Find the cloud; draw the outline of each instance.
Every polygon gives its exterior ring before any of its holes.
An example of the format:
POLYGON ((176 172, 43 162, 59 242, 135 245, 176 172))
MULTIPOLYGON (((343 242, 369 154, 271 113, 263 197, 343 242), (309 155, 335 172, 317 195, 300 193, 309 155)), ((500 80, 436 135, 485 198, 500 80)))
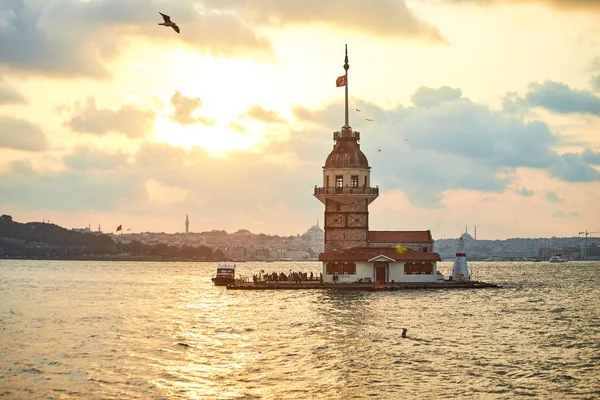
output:
POLYGON ((2 0, 9 10, 0 14, 0 66, 50 76, 65 78, 87 77, 100 78, 110 77, 112 72, 107 65, 119 57, 124 48, 124 41, 132 37, 150 38, 155 44, 160 42, 186 47, 201 54, 207 54, 217 57, 250 57, 270 60, 274 59, 272 44, 262 33, 267 29, 299 25, 305 26, 324 25, 348 32, 355 31, 381 37, 396 37, 442 43, 446 42, 438 28, 422 19, 406 5, 405 0, 380 0, 376 6, 361 0, 337 0, 324 2, 317 0, 291 0, 287 1, 263 0, 244 2, 233 0, 206 0, 202 3, 192 0, 169 2, 168 13, 181 29, 180 35, 157 25, 161 20, 157 10, 164 10, 166 4, 161 0, 110 0, 96 1, 62 0, 29 1, 19 0, 2 0))
POLYGON ((28 151, 41 151, 47 149, 48 143, 46 138, 39 126, 28 121, 7 116, 0 116, 0 148, 7 148, 28 151))
POLYGON ((549 191, 547 191, 545 196, 547 201, 551 203, 563 203, 564 201, 564 199, 560 198, 555 192, 549 191))
POLYGON ((248 117, 264 123, 273 124, 285 123, 288 121, 280 116, 278 112, 271 110, 267 110, 263 109, 260 105, 255 105, 250 108, 243 114, 240 116, 241 118, 248 117))
POLYGON ((562 211, 557 211, 554 213, 554 217, 561 218, 575 218, 580 217, 580 214, 578 212, 574 212, 566 213, 562 211))
POLYGON ((198 122, 199 122, 205 126, 211 126, 215 125, 216 121, 214 119, 210 119, 206 117, 200 116, 197 117, 198 122))
POLYGON ((139 201, 145 196, 145 188, 132 177, 132 173, 127 171, 49 171, 36 171, 28 160, 18 160, 10 163, 6 171, 0 175, 0 196, 6 204, 18 204, 22 207, 29 208, 40 208, 74 212, 88 210, 116 210, 124 201, 134 202, 139 201))
POLYGON ((506 114, 521 117, 525 116, 528 112, 530 108, 530 105, 527 100, 520 96, 519 96, 517 92, 508 92, 502 99, 503 110, 506 114))
POLYGON ((600 92, 600 75, 599 75, 592 77, 591 82, 592 87, 594 91, 599 92, 600 92))
POLYGON ((516 193, 521 196, 526 197, 531 197, 534 193, 535 192, 524 187, 518 190, 515 190, 515 194, 516 193))
POLYGON ((582 153, 581 158, 581 160, 584 162, 595 165, 600 165, 600 152, 595 152, 591 150, 587 149, 582 153))
POLYGON ((157 25, 161 20, 157 10, 164 9, 164 2, 157 0, 108 0, 98 1, 56 0, 36 1, 10 0, 8 10, 0 14, 0 66, 64 78, 87 76, 98 78, 105 78, 111 75, 104 62, 114 60, 119 54, 121 41, 128 36, 144 36, 155 41, 179 43, 201 53, 224 57, 262 55, 271 57, 271 44, 258 34, 256 29, 238 16, 225 12, 218 7, 211 8, 201 7, 193 0, 184 0, 169 3, 169 13, 181 28, 180 36, 157 25))
POLYGON ((268 0, 258 0, 250 2, 241 2, 234 0, 209 0, 210 5, 223 4, 227 6, 239 15, 248 15, 250 20, 261 25, 273 25, 277 26, 318 24, 333 25, 340 29, 350 29, 377 36, 395 36, 441 42, 445 41, 436 27, 420 18, 408 8, 405 1, 383 0, 378 1, 376 5, 360 0, 334 0, 325 2, 318 0, 290 0, 286 1, 268 0))
POLYGON ((126 164, 127 160, 127 156, 125 154, 121 153, 112 154, 92 147, 78 146, 73 152, 68 154, 63 157, 63 161, 68 168, 72 170, 82 171, 95 170, 112 170, 126 164))
POLYGON ((24 97, 18 91, 11 87, 7 85, 2 83, 0 77, 0 105, 5 104, 25 104, 26 102, 24 97))
MULTIPOLYGON (((375 105, 368 105, 369 112, 377 115, 373 124, 358 120, 354 129, 361 131, 361 148, 369 160, 373 170, 379 171, 375 178, 377 183, 386 190, 402 188, 413 205, 435 208, 442 207, 445 190, 463 189, 500 193, 507 189, 517 168, 541 169, 551 176, 570 182, 600 180, 600 174, 590 166, 590 153, 586 153, 586 158, 577 154, 559 154, 553 149, 558 143, 558 137, 544 122, 533 120, 529 121, 501 110, 496 111, 459 96, 459 89, 444 88, 424 90, 420 88, 415 94, 428 93, 424 101, 416 101, 422 106, 406 107, 399 106, 389 110, 378 109, 375 105), (372 132, 377 132, 376 139, 372 132)), ((314 114, 301 108, 296 110, 295 115, 301 114, 306 120, 332 115, 338 122, 342 114, 341 106, 336 104, 314 114)))
POLYGON ((231 122, 229 125, 229 128, 233 131, 239 134, 247 134, 247 132, 245 128, 241 125, 235 122, 231 122))
POLYGON ((131 105, 125 105, 116 110, 106 109, 98 109, 94 98, 91 97, 86 100, 85 104, 76 103, 75 108, 76 115, 64 123, 75 132, 104 135, 110 132, 121 133, 131 138, 143 138, 152 127, 156 116, 153 111, 138 108, 131 105))
POLYGON ((174 114, 169 119, 183 125, 188 125, 196 123, 199 120, 192 115, 192 114, 203 105, 200 97, 195 97, 193 98, 184 96, 181 92, 175 90, 175 92, 171 99, 171 104, 174 110, 174 114))
POLYGON ((555 164, 550 167, 549 171, 552 175, 561 179, 561 180, 573 182, 590 182, 600 180, 600 172, 589 165, 598 163, 598 153, 595 153, 588 150, 582 154, 576 153, 565 153, 560 155, 560 157, 555 164))
MULTIPOLYGON (((503 193, 514 180, 516 169, 524 168, 544 171, 549 176, 568 182, 584 182, 600 180, 600 174, 592 167, 598 155, 590 150, 579 153, 560 154, 553 148, 559 145, 559 136, 551 131, 547 124, 538 120, 524 119, 522 114, 504 110, 492 110, 486 105, 478 104, 461 96, 462 91, 457 88, 419 88, 412 97, 415 106, 405 107, 401 105, 386 110, 369 103, 360 103, 361 115, 367 112, 373 117, 374 123, 355 116, 351 121, 352 128, 361 132, 361 148, 375 173, 372 177, 374 184, 380 185, 380 193, 401 189, 407 196, 411 204, 422 207, 443 208, 446 191, 464 189, 492 193, 503 193)), ((323 134, 323 129, 343 125, 343 105, 337 102, 320 109, 313 110, 298 105, 291 110, 299 124, 315 125, 301 134, 310 140, 295 142, 294 152, 302 157, 313 157, 322 164, 330 150, 324 151, 332 136, 323 134), (312 143, 317 137, 321 141, 312 143)), ((523 188, 516 192, 522 196, 531 196, 533 191, 523 188)))
POLYGON ((569 11, 570 10, 595 11, 600 11, 600 3, 595 0, 446 0, 452 3, 474 3, 480 5, 498 4, 502 3, 519 5, 520 4, 530 4, 535 3, 561 10, 569 11))
POLYGON ((529 86, 529 91, 526 96, 527 101, 532 105, 542 107, 561 114, 578 113, 585 113, 600 116, 600 97, 595 95, 589 91, 571 89, 567 84, 550 81, 547 81, 542 84, 538 83, 531 83, 529 86))
POLYGON ((428 107, 433 106, 445 101, 453 101, 462 97, 462 90, 445 86, 437 89, 434 89, 426 87, 422 87, 418 88, 411 98, 414 105, 418 107, 428 107))

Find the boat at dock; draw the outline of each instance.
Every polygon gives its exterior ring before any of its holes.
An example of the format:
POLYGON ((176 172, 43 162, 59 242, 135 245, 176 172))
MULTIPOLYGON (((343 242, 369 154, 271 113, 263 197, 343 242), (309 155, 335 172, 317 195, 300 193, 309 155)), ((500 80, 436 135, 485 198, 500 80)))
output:
POLYGON ((217 271, 215 275, 211 279, 215 286, 226 286, 235 283, 235 272, 236 266, 227 264, 219 264, 217 267, 217 271))
POLYGON ((560 255, 555 255, 557 256, 552 256, 549 260, 550 263, 563 263, 568 261, 568 260, 560 255))

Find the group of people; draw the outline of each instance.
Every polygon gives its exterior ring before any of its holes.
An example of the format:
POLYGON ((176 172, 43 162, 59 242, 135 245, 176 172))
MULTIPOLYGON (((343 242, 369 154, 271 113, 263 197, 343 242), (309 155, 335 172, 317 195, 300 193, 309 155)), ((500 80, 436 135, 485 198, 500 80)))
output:
POLYGON ((253 275, 253 283, 266 282, 291 282, 300 283, 304 281, 318 281, 322 282, 322 272, 318 276, 311 271, 310 273, 300 271, 296 272, 290 270, 288 274, 283 273, 285 272, 276 273, 278 272, 266 273, 262 270, 257 274, 253 275))

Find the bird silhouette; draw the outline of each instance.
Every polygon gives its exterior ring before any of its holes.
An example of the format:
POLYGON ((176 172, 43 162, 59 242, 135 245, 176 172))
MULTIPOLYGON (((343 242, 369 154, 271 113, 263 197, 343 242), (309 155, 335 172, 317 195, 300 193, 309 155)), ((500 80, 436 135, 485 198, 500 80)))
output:
POLYGON ((401 336, 402 338, 406 338, 406 336, 407 338, 406 333, 408 329, 406 328, 402 328, 402 332, 401 336))
POLYGON ((358 112, 361 112, 361 110, 357 108, 354 109, 358 112))
POLYGON ((369 121, 373 121, 373 119, 366 118, 368 119, 365 120, 369 121))
POLYGON ((381 149, 378 149, 378 152, 381 152, 381 149))
POLYGON ((163 23, 159 23, 158 25, 166 26, 167 27, 171 27, 178 33, 180 33, 180 29, 179 28, 176 24, 171 21, 170 16, 164 14, 160 12, 158 13, 163 17, 164 21, 163 23))

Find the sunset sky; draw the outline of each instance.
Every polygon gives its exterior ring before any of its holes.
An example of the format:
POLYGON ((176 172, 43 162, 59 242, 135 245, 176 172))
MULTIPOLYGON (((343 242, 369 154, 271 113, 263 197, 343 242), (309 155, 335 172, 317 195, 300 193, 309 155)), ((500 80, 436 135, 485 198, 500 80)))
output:
POLYGON ((67 228, 101 227, 109 233, 122 223, 124 230, 182 232, 187 212, 191 231, 247 229, 254 233, 288 235, 302 233, 319 220, 322 227, 324 207, 312 194, 315 185, 322 186, 322 167, 333 145, 332 134, 344 124, 344 90, 335 86, 336 77, 343 75, 344 45, 348 44, 350 125, 361 134, 361 147, 371 166, 371 183, 380 187, 380 197, 370 205, 370 230, 431 230, 435 239, 458 237, 465 227, 477 225, 478 238, 577 236, 581 230, 600 231, 600 2, 591 0, 328 0, 0 0, 0 214, 10 214, 18 222, 47 220, 67 228), (160 25, 160 10, 180 26, 181 34, 160 25))

